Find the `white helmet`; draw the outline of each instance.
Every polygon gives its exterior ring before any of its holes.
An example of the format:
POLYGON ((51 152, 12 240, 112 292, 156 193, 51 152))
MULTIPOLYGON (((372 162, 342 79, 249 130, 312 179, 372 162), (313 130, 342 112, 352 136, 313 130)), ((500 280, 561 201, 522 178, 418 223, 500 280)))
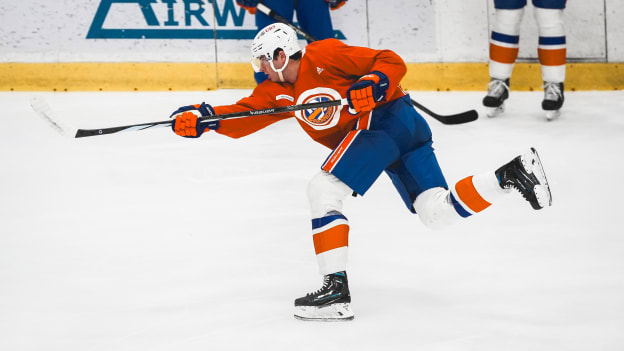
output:
POLYGON ((251 62, 255 72, 260 72, 260 60, 267 60, 270 64, 272 69, 279 73, 286 67, 290 56, 301 50, 298 41, 297 35, 294 30, 287 25, 282 23, 275 23, 267 26, 257 33, 253 41, 251 48, 251 62), (278 70, 273 65, 274 53, 277 48, 282 49, 286 56, 286 61, 283 67, 278 70))

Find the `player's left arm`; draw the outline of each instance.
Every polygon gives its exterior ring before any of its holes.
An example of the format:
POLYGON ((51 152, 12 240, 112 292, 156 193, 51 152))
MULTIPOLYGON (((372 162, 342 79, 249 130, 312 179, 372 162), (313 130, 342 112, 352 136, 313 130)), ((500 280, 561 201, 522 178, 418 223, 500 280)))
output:
POLYGON ((268 114, 216 120, 203 120, 199 118, 216 115, 254 110, 258 110, 282 106, 275 97, 280 92, 275 85, 272 88, 269 81, 258 86, 250 96, 240 99, 236 104, 228 105, 212 106, 206 103, 180 107, 170 115, 173 119, 172 128, 175 133, 183 137, 194 138, 200 137, 203 133, 213 130, 220 134, 235 138, 239 138, 253 133, 281 120, 295 116, 292 112, 276 114, 268 114))
MULTIPOLYGON (((218 133, 234 138, 239 138, 253 133, 281 120, 293 117, 295 113, 287 113, 264 115, 259 115, 246 117, 226 119, 220 121, 219 129, 214 130, 218 133)), ((239 100, 236 104, 220 106, 215 107, 215 113, 220 114, 263 109, 282 106, 275 102, 275 97, 271 96, 273 102, 269 103, 270 100, 257 95, 255 90, 253 95, 239 100)))

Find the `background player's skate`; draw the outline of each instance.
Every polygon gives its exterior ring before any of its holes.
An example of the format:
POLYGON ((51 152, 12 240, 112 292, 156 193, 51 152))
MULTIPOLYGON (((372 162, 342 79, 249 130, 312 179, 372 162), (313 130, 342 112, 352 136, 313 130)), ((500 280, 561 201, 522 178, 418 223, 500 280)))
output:
POLYGON ((505 107, 505 101, 509 96, 509 86, 510 84, 509 79, 502 80, 500 79, 492 78, 488 86, 488 92, 486 96, 483 100, 483 104, 486 108, 486 113, 488 117, 494 117, 503 112, 505 107))
POLYGON ((560 116, 560 110, 564 102, 564 83, 544 82, 544 98, 542 102, 542 109, 544 110, 546 119, 548 120, 552 120, 560 116))

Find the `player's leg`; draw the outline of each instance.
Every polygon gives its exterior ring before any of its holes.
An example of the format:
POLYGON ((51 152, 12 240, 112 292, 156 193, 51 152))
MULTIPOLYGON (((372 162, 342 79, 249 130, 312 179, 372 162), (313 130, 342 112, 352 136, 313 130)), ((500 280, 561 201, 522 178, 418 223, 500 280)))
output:
MULTIPOLYGON (((434 229, 441 229, 485 209, 513 188, 517 189, 536 210, 550 204, 550 192, 543 169, 536 152, 532 149, 496 170, 462 179, 449 189, 439 165, 432 146, 431 134, 423 118, 410 106, 393 104, 386 113, 393 117, 382 121, 388 121, 391 125, 398 124, 403 126, 405 130, 420 131, 411 134, 411 149, 403 154, 386 170, 407 206, 412 212, 416 212, 424 224, 434 229)), ((391 135, 399 135, 390 125, 384 125, 384 130, 391 135)), ((396 142, 400 149, 403 149, 405 138, 399 137, 396 142)))
POLYGON ((294 316, 299 319, 306 320, 352 320, 354 316, 350 306, 351 300, 346 272, 348 245, 349 224, 347 218, 342 214, 343 200, 353 192, 347 185, 330 173, 322 170, 309 183, 307 192, 311 210, 313 241, 320 273, 324 277, 323 286, 317 291, 296 299, 294 316))
POLYGON ((498 199, 513 189, 517 190, 531 205, 536 211, 551 204, 551 198, 550 189, 541 163, 536 151, 532 148, 496 170, 464 178, 458 182, 449 190, 438 188, 429 189, 422 192, 416 199, 414 207, 423 223, 433 229, 440 229, 456 222, 461 218, 467 218, 486 209, 498 199))
POLYGON ((298 22, 302 30, 319 40, 330 38, 334 38, 333 28, 330 13, 329 4, 324 0, 300 0, 297 2, 296 13, 298 22))
POLYGON ((467 218, 486 209, 501 197, 515 189, 537 210, 551 205, 551 196, 549 186, 542 166, 537 153, 534 149, 529 149, 525 154, 518 156, 508 163, 495 170, 476 175, 467 177, 459 181, 449 190, 443 187, 436 187, 427 189, 418 194, 413 204, 414 209, 423 223, 431 229, 443 229, 457 222, 462 218, 467 218))
MULTIPOLYGON (((432 145, 432 134, 424 118, 410 105, 400 105, 396 104, 391 114, 395 118, 387 119, 401 126, 405 130, 413 131, 409 136, 409 142, 405 148, 405 137, 401 137, 399 142, 403 150, 401 157, 385 170, 407 207, 412 213, 417 213, 424 224, 433 228, 438 229, 448 226, 458 221, 461 217, 450 203, 450 194, 446 180, 440 167, 432 145)), ((399 134, 390 127, 384 126, 388 132, 394 135, 399 134)))
POLYGON ((489 72, 490 74, 490 82, 488 85, 488 92, 486 96, 483 100, 483 104, 488 110, 488 116, 492 117, 504 110, 504 101, 508 98, 509 94, 510 79, 514 64, 517 58, 519 49, 519 43, 520 25, 526 4, 526 0, 495 0, 495 20, 491 34, 489 50, 490 56, 489 72))
POLYGON ((563 12, 565 7, 565 0, 533 0, 535 17, 538 27, 539 36, 538 55, 541 66, 544 85, 544 99, 542 102, 542 108, 546 112, 546 116, 549 120, 557 117, 564 101, 564 88, 566 56, 566 41, 563 12))
POLYGON ((312 217, 313 241, 320 273, 324 276, 324 284, 320 289, 295 300, 295 318, 307 320, 346 320, 353 319, 353 313, 350 308, 350 296, 346 272, 348 245, 349 223, 342 211, 342 200, 353 192, 364 194, 385 168, 399 156, 398 149, 391 138, 383 131, 355 130, 348 134, 329 156, 322 166, 322 171, 309 182, 308 191, 312 217))
MULTIPOLYGON (((292 1, 274 0, 264 0, 262 3, 286 19, 292 21, 293 16, 294 12, 294 4, 292 1)), ((256 25, 258 31, 263 28, 275 22, 276 21, 272 18, 259 11, 256 11, 255 18, 256 25)), ((268 79, 268 75, 262 72, 254 72, 254 78, 258 85, 267 79, 268 79)))

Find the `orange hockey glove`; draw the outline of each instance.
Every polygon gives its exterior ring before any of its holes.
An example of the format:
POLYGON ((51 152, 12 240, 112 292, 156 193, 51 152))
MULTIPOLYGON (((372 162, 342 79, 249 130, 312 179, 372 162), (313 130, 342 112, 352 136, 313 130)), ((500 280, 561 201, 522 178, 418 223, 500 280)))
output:
POLYGON ((379 71, 374 71, 364 76, 363 76, 347 90, 347 99, 350 107, 357 112, 363 112, 372 110, 376 105, 377 103, 382 101, 386 98, 386 94, 389 84, 387 76, 379 71))
POLYGON ((256 7, 259 2, 259 0, 236 0, 236 3, 241 7, 248 11, 249 13, 254 14, 256 13, 256 7))
POLYGON ((325 0, 329 5, 331 10, 335 10, 345 5, 347 0, 325 0))
POLYGON ((172 129, 176 134, 184 137, 193 138, 199 137, 205 132, 211 130, 215 130, 219 128, 219 120, 204 121, 200 121, 198 117, 205 117, 214 115, 214 109, 209 104, 201 103, 201 104, 185 106, 179 108, 171 114, 170 118, 175 118, 172 124, 172 129))

